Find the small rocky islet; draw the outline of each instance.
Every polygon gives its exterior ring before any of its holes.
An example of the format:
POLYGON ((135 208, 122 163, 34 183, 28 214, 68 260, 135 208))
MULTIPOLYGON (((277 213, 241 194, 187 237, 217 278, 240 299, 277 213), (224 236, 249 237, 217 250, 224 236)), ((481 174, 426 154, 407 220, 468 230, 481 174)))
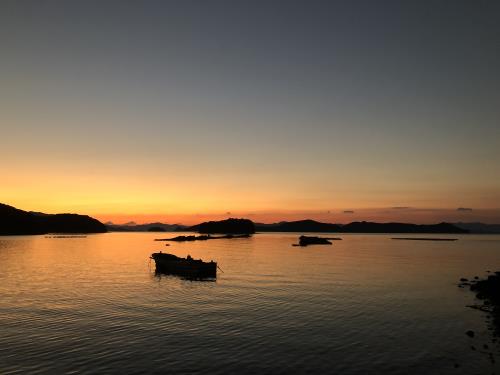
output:
POLYGON ((297 244, 293 244, 293 246, 299 246, 304 247, 310 245, 331 245, 333 240, 343 240, 340 238, 336 237, 324 238, 326 237, 307 236, 303 235, 299 237, 299 243, 297 244))

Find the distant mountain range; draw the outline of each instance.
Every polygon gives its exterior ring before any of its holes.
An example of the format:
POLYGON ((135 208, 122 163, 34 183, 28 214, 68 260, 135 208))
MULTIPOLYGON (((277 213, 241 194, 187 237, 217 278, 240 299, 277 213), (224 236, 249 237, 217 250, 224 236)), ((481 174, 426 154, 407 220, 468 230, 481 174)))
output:
MULTIPOLYGON (((422 225, 397 223, 354 222, 347 224, 340 224, 324 223, 311 220, 302 220, 289 222, 285 221, 277 223, 268 224, 262 223, 254 223, 256 232, 307 232, 330 233, 340 232, 349 233, 405 233, 451 233, 492 234, 500 234, 500 224, 486 224, 477 222, 467 223, 460 222, 456 223, 445 223, 430 225, 422 225)), ((170 232, 187 231, 198 232, 201 224, 191 226, 187 226, 180 224, 167 224, 158 222, 145 224, 137 224, 134 222, 123 224, 116 224, 109 222, 106 225, 109 231, 145 231, 170 232)))
POLYGON ((159 223, 154 223, 139 225, 124 226, 108 225, 108 230, 125 231, 187 231, 203 233, 243 233, 266 232, 308 232, 331 233, 445 233, 450 233, 454 234, 469 233, 469 229, 460 227, 449 223, 443 223, 428 225, 424 225, 401 223, 354 222, 347 224, 340 224, 324 223, 311 220, 304 220, 288 222, 282 222, 270 224, 254 223, 247 219, 228 219, 226 220, 205 222, 189 227, 176 224, 172 225, 159 223))
POLYGON ((448 223, 444 223, 428 225, 424 225, 401 223, 393 223, 357 222, 353 222, 345 225, 339 224, 332 224, 317 222, 313 220, 301 220, 303 221, 284 222, 273 224, 256 224, 256 230, 260 232, 307 232, 340 233, 455 233, 467 233, 469 231, 448 223))
POLYGON ((24 235, 54 233, 102 233, 107 231, 106 226, 97 220, 86 215, 68 214, 49 214, 25 211, 0 203, 0 235, 24 235))
POLYGON ((186 230, 187 226, 185 226, 178 224, 167 224, 158 222, 145 224, 138 224, 131 222, 132 223, 122 224, 122 225, 110 223, 105 223, 109 231, 122 232, 144 232, 148 231, 153 232, 162 232, 181 231, 186 230))
POLYGON ((452 223, 456 226, 463 229, 467 230, 471 233, 482 234, 500 234, 500 224, 486 224, 478 222, 471 222, 467 223, 459 222, 457 223, 452 223))
POLYGON ((224 233, 229 234, 263 232, 308 232, 331 233, 447 233, 455 234, 466 233, 491 234, 500 234, 500 224, 466 223, 443 223, 427 225, 423 225, 404 223, 379 223, 362 221, 343 224, 324 223, 312 220, 286 221, 271 224, 255 223, 247 219, 230 219, 219 221, 204 222, 193 226, 187 226, 179 224, 167 224, 158 222, 145 224, 138 224, 131 222, 121 225, 110 223, 103 224, 97 220, 86 215, 70 214, 49 214, 19 210, 11 206, 0 203, 0 235, 12 235, 58 233, 100 233, 108 231, 129 232, 141 231, 139 232, 154 231, 163 232, 188 231, 204 233, 224 233))

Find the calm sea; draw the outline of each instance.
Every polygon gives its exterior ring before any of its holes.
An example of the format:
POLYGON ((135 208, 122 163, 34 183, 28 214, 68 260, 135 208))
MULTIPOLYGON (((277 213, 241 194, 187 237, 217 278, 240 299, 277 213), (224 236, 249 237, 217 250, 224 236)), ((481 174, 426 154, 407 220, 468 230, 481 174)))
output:
POLYGON ((261 234, 245 239, 166 244, 152 239, 173 235, 148 233, 109 233, 77 238, 47 238, 43 236, 0 237, 0 374, 51 374, 225 373, 413 374, 488 374, 499 370, 498 348, 491 341, 483 312, 464 307, 475 300, 472 292, 457 288, 459 277, 483 276, 487 270, 500 270, 500 236, 463 235, 455 242, 392 241, 389 235, 345 235, 331 246, 292 247, 299 234, 261 234), (216 282, 187 281, 173 276, 156 277, 148 256, 156 250, 207 260, 216 260, 221 268, 216 282), (496 365, 483 352, 495 352, 496 365), (464 334, 469 328, 477 333, 473 339, 464 334), (481 349, 485 343, 489 350, 471 350, 471 345, 481 349))

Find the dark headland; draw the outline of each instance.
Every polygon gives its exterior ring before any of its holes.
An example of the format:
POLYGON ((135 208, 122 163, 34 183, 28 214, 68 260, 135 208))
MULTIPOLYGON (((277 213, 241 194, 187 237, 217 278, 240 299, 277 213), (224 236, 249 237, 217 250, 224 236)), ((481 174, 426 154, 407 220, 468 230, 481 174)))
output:
POLYGON ((28 235, 54 233, 100 233, 107 232, 106 226, 99 221, 91 217, 85 215, 71 214, 47 214, 24 211, 5 204, 0 204, 0 235, 28 235))

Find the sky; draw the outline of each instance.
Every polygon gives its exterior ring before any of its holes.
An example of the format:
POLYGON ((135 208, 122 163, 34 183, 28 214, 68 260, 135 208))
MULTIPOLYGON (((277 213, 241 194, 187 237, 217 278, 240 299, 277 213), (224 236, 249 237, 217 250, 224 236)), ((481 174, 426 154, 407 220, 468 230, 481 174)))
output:
POLYGON ((107 221, 161 221, 191 223, 207 218, 238 216, 265 222, 311 217, 331 222, 361 220, 433 222, 442 220, 500 222, 500 2, 496 1, 130 1, 5 1, 0 2, 0 201, 29 211, 85 213, 107 221))

